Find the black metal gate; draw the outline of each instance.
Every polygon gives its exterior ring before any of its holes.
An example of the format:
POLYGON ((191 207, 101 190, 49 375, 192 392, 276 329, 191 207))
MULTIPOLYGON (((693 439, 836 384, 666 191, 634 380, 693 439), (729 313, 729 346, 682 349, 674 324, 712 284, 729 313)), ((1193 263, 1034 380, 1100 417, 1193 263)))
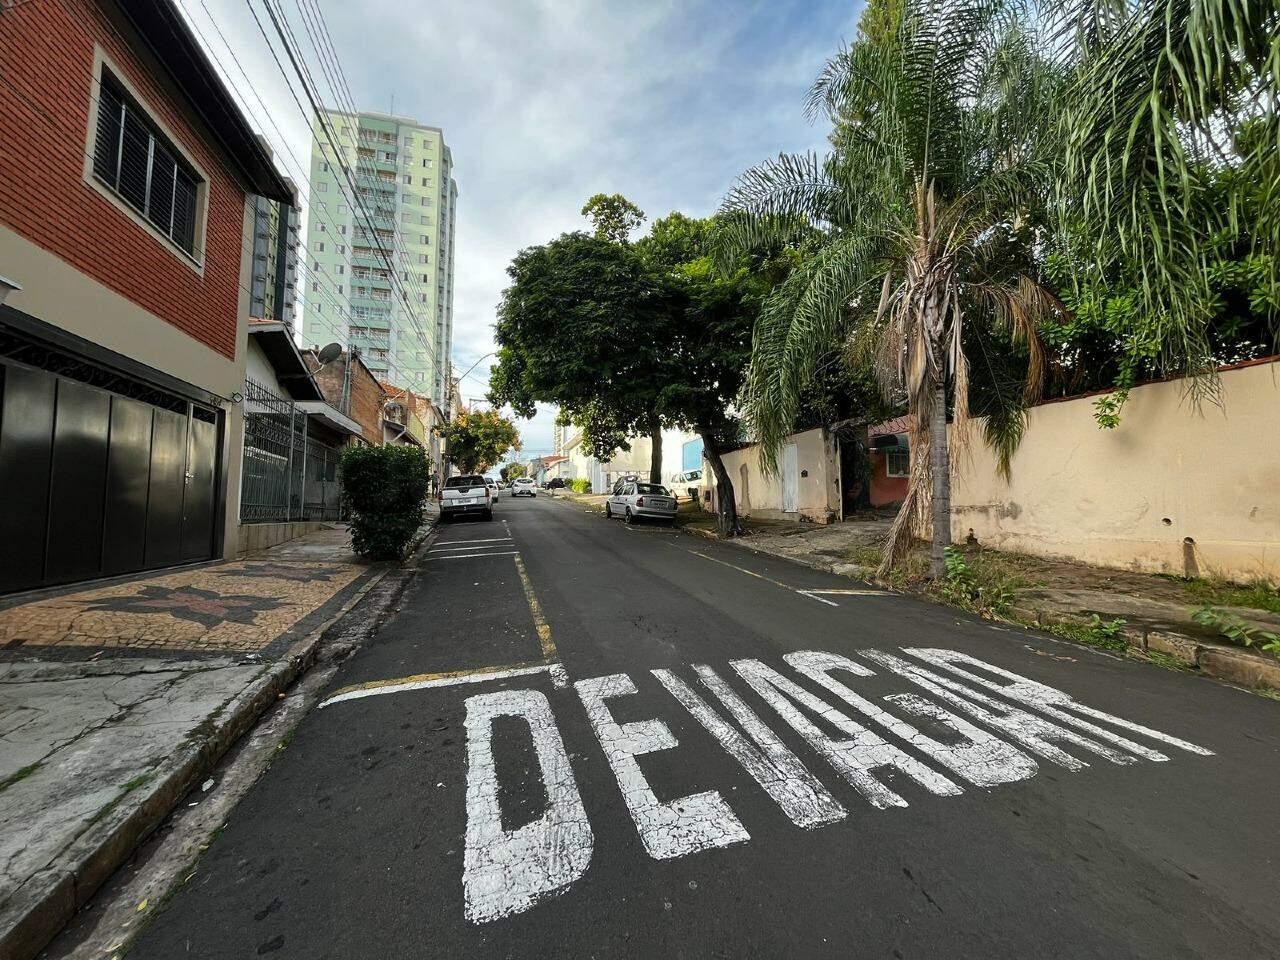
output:
POLYGON ((57 373, 0 357, 0 593, 120 574, 213 557, 221 412, 141 383, 131 395, 84 383, 93 371, 80 361, 64 363, 57 373))

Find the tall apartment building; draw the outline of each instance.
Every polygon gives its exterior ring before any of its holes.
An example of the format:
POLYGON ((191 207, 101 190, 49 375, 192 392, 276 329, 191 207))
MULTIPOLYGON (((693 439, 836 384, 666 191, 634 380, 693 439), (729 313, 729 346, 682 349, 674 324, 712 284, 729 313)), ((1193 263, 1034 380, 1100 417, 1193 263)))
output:
POLYGON ((455 213, 458 190, 452 175, 452 158, 440 128, 423 125, 409 118, 364 111, 358 114, 330 110, 315 118, 311 161, 303 329, 304 340, 318 346, 333 342, 357 348, 365 364, 382 379, 428 394, 439 405, 448 400, 452 330, 455 213))
POLYGON ((251 315, 256 318, 278 321, 293 329, 295 322, 297 273, 301 211, 296 198, 291 204, 257 196, 253 197, 253 251, 251 281, 251 315))

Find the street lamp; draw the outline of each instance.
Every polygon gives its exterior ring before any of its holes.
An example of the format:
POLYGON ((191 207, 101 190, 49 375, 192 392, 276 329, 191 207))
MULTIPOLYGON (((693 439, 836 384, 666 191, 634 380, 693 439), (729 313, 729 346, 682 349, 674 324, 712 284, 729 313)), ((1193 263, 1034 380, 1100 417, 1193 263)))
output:
POLYGON ((490 357, 496 356, 496 351, 491 351, 478 358, 466 371, 456 378, 459 382, 472 372, 479 363, 490 357))

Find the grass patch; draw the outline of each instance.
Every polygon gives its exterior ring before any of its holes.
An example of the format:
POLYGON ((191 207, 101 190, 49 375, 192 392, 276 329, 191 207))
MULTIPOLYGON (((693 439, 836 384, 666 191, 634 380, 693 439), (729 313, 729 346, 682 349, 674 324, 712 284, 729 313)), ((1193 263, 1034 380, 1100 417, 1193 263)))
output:
POLYGON ((1260 581, 1245 585, 1209 580, 1185 580, 1180 582, 1184 591, 1191 600, 1202 605, 1246 607, 1280 613, 1280 591, 1268 582, 1260 581))
POLYGON ((1116 652, 1128 651, 1130 647, 1124 635, 1125 620, 1119 618, 1104 622, 1098 614, 1093 614, 1091 619, 1083 623, 1057 623, 1040 627, 1053 634, 1076 643, 1116 652))
POLYGON ((43 765, 38 761, 21 768, 0 781, 0 792, 32 775, 43 765))

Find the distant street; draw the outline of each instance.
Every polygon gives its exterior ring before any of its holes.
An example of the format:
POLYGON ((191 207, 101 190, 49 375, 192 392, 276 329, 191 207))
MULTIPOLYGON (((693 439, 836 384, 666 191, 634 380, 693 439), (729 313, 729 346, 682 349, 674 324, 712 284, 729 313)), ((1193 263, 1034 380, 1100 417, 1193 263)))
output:
POLYGON ((658 527, 629 527, 565 502, 500 498, 496 519, 441 525, 395 615, 349 663, 209 849, 195 872, 129 954, 129 958, 456 958, 533 957, 1148 958, 1280 956, 1280 829, 1280 706, 1248 692, 971 618, 954 610, 658 527))

